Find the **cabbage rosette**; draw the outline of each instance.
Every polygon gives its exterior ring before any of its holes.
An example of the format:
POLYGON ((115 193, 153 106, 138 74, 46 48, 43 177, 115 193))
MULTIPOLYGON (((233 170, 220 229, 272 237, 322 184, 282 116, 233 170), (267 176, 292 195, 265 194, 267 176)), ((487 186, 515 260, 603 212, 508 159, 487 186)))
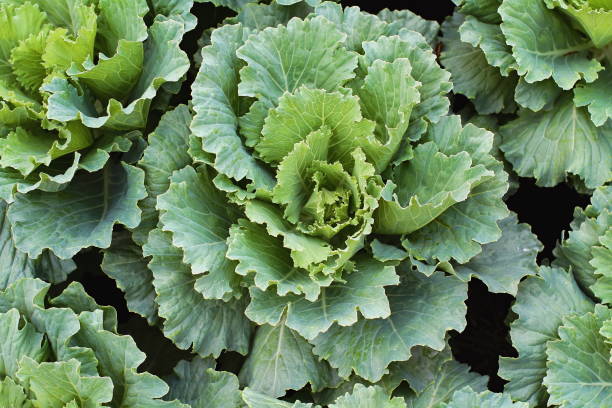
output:
POLYGON ((118 223, 133 228, 141 222, 137 202, 145 197, 144 172, 132 165, 144 147, 141 134, 154 103, 162 104, 181 81, 189 66, 189 58, 178 46, 185 32, 195 27, 195 17, 189 13, 192 1, 171 3, 138 1, 81 0, 45 1, 2 0, 0 4, 0 185, 0 198, 10 204, 2 208, 2 216, 11 227, 2 245, 15 253, 12 260, 7 252, 3 262, 16 264, 22 255, 37 263, 51 251, 49 262, 59 265, 87 246, 106 247, 110 245, 113 226, 118 223))
POLYGON ((478 113, 500 121, 500 148, 513 170, 521 177, 534 177, 538 186, 551 187, 568 180, 580 191, 589 193, 612 180, 612 111, 607 92, 612 84, 610 45, 612 38, 612 3, 607 0, 454 0, 458 7, 455 12, 442 26, 442 43, 441 64, 451 72, 454 92, 467 96, 478 113))
POLYGON ((164 332, 179 348, 191 349, 205 359, 230 349, 247 356, 238 378, 240 386, 274 398, 309 384, 314 392, 341 385, 343 391, 357 378, 377 382, 393 362, 407 361, 418 344, 440 351, 446 348, 445 332, 464 329, 468 280, 477 275, 495 291, 515 293, 521 277, 535 273, 535 255, 541 247, 528 228, 509 214, 502 199, 509 185, 502 164, 491 155, 494 134, 472 125, 462 126, 459 116, 448 116, 449 74, 438 66, 430 45, 438 26, 407 12, 382 12, 376 16, 328 2, 279 2, 247 5, 225 25, 212 31, 209 44, 202 49, 202 63, 193 87, 193 118, 187 105, 164 114, 139 163, 144 170, 147 198, 139 202, 144 222, 105 252, 105 270, 126 293, 129 306, 152 322, 161 317, 164 332), (151 272, 140 275, 138 289, 129 277, 134 266, 151 272), (494 267, 488 267, 491 257, 501 259, 494 267), (506 262, 517 265, 509 272, 506 262))

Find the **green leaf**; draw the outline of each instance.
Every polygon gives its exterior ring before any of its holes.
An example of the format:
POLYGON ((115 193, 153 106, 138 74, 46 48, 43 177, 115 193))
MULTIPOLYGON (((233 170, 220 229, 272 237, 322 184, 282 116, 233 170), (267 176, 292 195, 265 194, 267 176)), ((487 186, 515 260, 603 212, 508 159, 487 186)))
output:
POLYGON ((492 24, 498 24, 501 22, 501 18, 497 11, 503 0, 453 0, 453 2, 459 6, 462 14, 474 16, 479 20, 485 23, 492 24))
MULTIPOLYGON (((463 42, 458 31, 464 25, 464 18, 460 13, 456 13, 442 25, 444 50, 440 56, 441 64, 451 72, 451 77, 454 92, 463 94, 472 100, 479 114, 491 114, 514 109, 514 91, 518 78, 512 74, 508 76, 502 76, 502 72, 495 66, 490 65, 483 50, 474 46, 467 42, 463 42)), ((477 39, 471 41, 478 44, 477 39)), ((489 49, 489 55, 493 52, 489 49)))
POLYGON ((396 10, 382 9, 377 15, 380 19, 392 25, 418 32, 425 38, 432 48, 434 47, 437 41, 437 37, 440 27, 439 22, 432 20, 427 20, 409 10, 396 10))
POLYGON ((142 245, 146 240, 147 234, 158 224, 158 214, 155 208, 157 196, 167 191, 170 184, 170 177, 174 171, 179 170, 191 163, 191 158, 187 152, 189 144, 190 131, 189 127, 192 117, 186 105, 181 105, 163 115, 155 131, 149 134, 147 139, 148 145, 143 154, 142 159, 137 163, 145 170, 145 177, 144 181, 148 196, 139 204, 142 211, 142 221, 132 233, 133 238, 136 243, 142 245))
POLYGON ((328 128, 331 132, 328 152, 318 160, 326 160, 331 163, 338 160, 348 169, 351 161, 350 153, 357 147, 365 143, 368 137, 373 134, 375 123, 362 117, 358 97, 338 92, 326 92, 325 90, 302 87, 292 94, 285 94, 279 99, 277 108, 270 110, 262 131, 262 138, 255 148, 264 160, 275 163, 279 162, 293 150, 296 143, 304 140, 313 130, 317 130, 324 126, 328 128))
POLYGON ((201 166, 197 171, 191 166, 186 167, 173 173, 168 190, 157 198, 157 209, 161 211, 160 218, 163 230, 172 232, 173 244, 184 251, 184 264, 191 265, 191 270, 194 275, 207 274, 199 277, 196 288, 207 299, 222 299, 238 293, 239 278, 234 274, 236 264, 225 256, 227 249, 226 239, 229 235, 230 226, 237 220, 238 210, 231 205, 221 191, 216 189, 206 168, 201 166))
POLYGON ((249 348, 249 340, 252 328, 250 323, 244 314, 245 302, 241 300, 232 300, 225 302, 218 300, 207 300, 194 288, 197 278, 183 262, 183 254, 181 250, 173 246, 170 234, 157 229, 150 233, 148 241, 143 247, 143 256, 152 256, 149 266, 153 274, 153 282, 157 295, 156 301, 159 307, 159 316, 165 319, 163 325, 164 334, 183 350, 193 347, 193 351, 203 356, 212 355, 216 357, 224 350, 233 350, 245 355, 249 348))
POLYGON ((368 138, 367 143, 360 143, 368 159, 375 165, 378 172, 382 172, 387 166, 398 150, 405 133, 408 128, 412 110, 420 100, 418 89, 421 85, 415 81, 410 74, 412 70, 409 60, 405 58, 399 58, 391 63, 378 60, 373 62, 369 67, 362 86, 355 91, 360 100, 361 106, 364 117, 375 122, 376 126, 374 130, 375 140, 368 138))
POLYGON ((405 408, 406 406, 403 398, 399 397, 391 397, 384 392, 384 389, 378 386, 374 386, 366 387, 361 384, 356 384, 352 392, 338 398, 335 403, 328 406, 331 408, 350 408, 354 407, 367 408, 405 408))
POLYGON ((240 218, 237 224, 232 225, 227 243, 228 247, 226 257, 232 260, 238 261, 235 272, 246 277, 250 273, 254 273, 254 286, 264 291, 269 287, 275 284, 277 296, 283 296, 289 293, 302 294, 309 300, 313 301, 317 299, 321 291, 320 284, 310 278, 308 271, 295 267, 291 259, 289 250, 283 247, 281 239, 268 235, 265 228, 240 218))
MULTIPOLYGON (((48 99, 48 118, 64 122, 79 120, 86 126, 90 128, 102 128, 117 130, 129 130, 141 128, 145 125, 151 101, 156 95, 159 88, 163 83, 178 81, 187 71, 189 64, 187 56, 177 45, 180 41, 184 33, 184 26, 180 22, 172 20, 161 21, 157 20, 150 28, 148 37, 144 44, 144 54, 143 59, 145 63, 138 79, 126 99, 126 104, 113 98, 109 101, 102 116, 98 114, 89 92, 79 94, 76 88, 69 83, 67 79, 55 78, 50 82, 44 85, 42 89, 51 94, 48 99)), ((111 60, 103 60, 106 65, 111 60)), ((107 88, 103 91, 108 92, 107 88)))
POLYGON ((43 334, 37 332, 32 325, 26 322, 22 327, 20 324, 20 314, 17 309, 11 309, 5 313, 0 313, 0 337, 3 341, 0 345, 0 375, 4 377, 14 377, 19 367, 19 362, 22 357, 26 356, 37 361, 43 360, 46 356, 47 352, 43 338, 43 334))
POLYGON ((35 35, 42 30, 46 22, 46 15, 39 8, 36 4, 27 3, 19 6, 4 4, 0 8, 0 28, 2 26, 0 40, 0 81, 10 84, 16 80, 12 71, 11 56, 11 52, 21 41, 25 40, 32 35, 35 35))
POLYGON ((39 364, 33 360, 25 357, 21 362, 17 376, 21 382, 26 384, 35 397, 34 406, 49 408, 62 408, 72 400, 77 400, 81 408, 93 408, 102 407, 102 404, 112 401, 113 384, 110 378, 104 377, 81 375, 79 362, 73 359, 68 361, 56 362, 44 362, 39 364))
POLYGON ((192 87, 192 98, 194 110, 196 114, 191 125, 191 129, 195 136, 202 139, 202 150, 215 155, 214 167, 218 172, 238 181, 247 178, 257 187, 271 188, 274 184, 273 176, 245 148, 237 132, 240 109, 240 99, 238 95, 239 71, 244 64, 236 57, 236 51, 246 40, 250 30, 243 29, 241 25, 227 25, 213 31, 210 45, 202 49, 202 64, 192 87))
POLYGON ((552 79, 549 79, 533 83, 529 83, 525 81, 524 77, 520 77, 516 87, 514 97, 516 102, 523 107, 524 107, 536 112, 543 109, 550 110, 558 97, 563 91, 556 85, 552 79))
POLYGON ((612 6, 605 0, 570 1, 560 0, 547 0, 546 2, 549 7, 556 6, 573 18, 573 22, 578 24, 579 28, 587 34, 593 42, 596 47, 602 48, 612 41, 612 29, 610 26, 610 20, 612 17, 612 6))
POLYGON ((598 305, 593 313, 587 313, 583 315, 571 315, 563 318, 563 324, 559 329, 559 340, 549 341, 547 345, 546 352, 549 360, 547 364, 548 370, 543 382, 550 394, 549 403, 565 408, 574 408, 585 407, 604 408, 612 404, 612 366, 609 362, 610 354, 610 345, 599 331, 604 323, 612 318, 612 311, 607 307, 598 305))
POLYGON ((10 377, 5 377, 4 380, 0 381, 0 403, 8 407, 21 408, 33 408, 32 404, 28 399, 23 388, 19 385, 14 382, 10 377))
POLYGON ((0 205, 0 289, 5 289, 13 283, 22 278, 30 277, 31 278, 38 277, 46 281, 53 283, 59 283, 65 280, 68 274, 76 269, 76 264, 70 259, 63 260, 56 257, 52 252, 45 250, 38 258, 34 259, 29 258, 26 254, 18 250, 15 246, 9 222, 6 216, 8 205, 3 202, 0 205))
POLYGON ((120 54, 121 40, 132 42, 143 42, 147 37, 147 27, 143 19, 149 10, 146 0, 98 0, 99 15, 98 18, 98 45, 108 57, 116 53, 120 54))
POLYGON ((576 106, 588 106, 588 110, 592 121, 596 126, 601 126, 612 118, 612 108, 609 102, 609 96, 605 91, 612 88, 612 67, 608 66, 605 70, 600 73, 598 79, 592 83, 584 84, 579 84, 574 90, 574 102, 576 106))
POLYGON ((146 196, 143 184, 144 171, 123 163, 121 164, 108 164, 102 171, 95 173, 79 173, 65 190, 58 192, 35 191, 25 195, 19 195, 9 209, 8 216, 11 223, 16 247, 31 257, 37 257, 45 248, 49 248, 59 257, 65 259, 70 258, 81 249, 91 246, 106 248, 110 245, 113 226, 117 223, 125 225, 130 228, 136 227, 140 221, 140 211, 137 206, 137 202, 146 196))
POLYGON ((519 224, 516 214, 512 214, 499 222, 503 234, 498 241, 484 245, 481 252, 464 265, 457 265, 454 272, 463 280, 467 281, 474 277, 478 278, 486 284, 489 291, 496 293, 508 293, 516 296, 519 282, 527 275, 537 275, 538 271, 536 260, 537 254, 543 249, 543 245, 532 232, 529 224, 519 224))
POLYGON ((242 408, 238 379, 232 373, 214 370, 215 360, 208 358, 195 357, 192 361, 181 360, 174 369, 172 374, 165 379, 171 389, 166 398, 167 400, 177 399, 193 408, 242 408))
POLYGON ((138 314, 147 319, 150 325, 154 325, 158 322, 157 309, 155 302, 155 291, 152 283, 153 277, 147 266, 147 262, 143 257, 141 248, 132 241, 126 232, 115 232, 110 248, 103 251, 104 257, 101 266, 102 271, 116 281, 116 286, 124 292, 127 305, 129 310, 138 314))
POLYGON ((447 116, 430 126, 422 142, 433 141, 442 153, 449 156, 467 152, 472 160, 472 165, 481 165, 494 172, 495 176, 487 179, 471 189, 467 199, 450 207, 432 222, 405 237, 403 245, 413 257, 419 260, 437 260, 445 262, 452 258, 462 264, 481 252, 481 245, 498 240, 502 234, 496 222, 508 216, 508 210, 502 199, 508 188, 507 175, 503 169, 503 164, 492 157, 493 134, 469 124, 462 128, 459 116, 447 116))
POLYGON ((495 24, 488 24, 480 21, 472 16, 466 16, 465 20, 459 29, 461 41, 469 43, 474 47, 479 47, 483 52, 488 63, 498 68, 503 76, 508 76, 512 71, 516 70, 516 62, 513 57, 511 48, 506 44, 506 40, 499 25, 495 24))
POLYGON ((281 95, 285 92, 291 93, 301 86, 333 91, 355 76, 354 71, 357 65, 357 54, 344 49, 345 34, 338 31, 333 23, 320 15, 308 20, 291 19, 287 25, 274 28, 267 28, 249 38, 237 52, 238 57, 248 63, 240 72, 241 81, 238 87, 240 96, 256 97, 270 105, 275 105, 281 95))
POLYGON ((568 94, 558 99, 550 111, 534 112, 524 110, 520 112, 518 117, 500 128, 503 141, 500 147, 504 152, 507 160, 512 163, 514 169, 521 177, 535 177, 537 185, 551 187, 563 181, 570 172, 582 178, 588 188, 595 188, 612 178, 612 123, 597 128, 591 121, 583 108, 578 108, 573 104, 571 95, 568 94), (547 161, 541 158, 548 157, 547 161))
POLYGON ((602 300, 602 303, 612 304, 612 226, 609 226, 605 234, 599 240, 601 245, 592 248, 593 259, 589 262, 595 269, 595 273, 597 275, 597 281, 591 287, 594 294, 602 300))
POLYGON ((285 325, 294 330, 307 339, 312 340, 320 333, 325 332, 335 323, 341 326, 351 326, 358 321, 357 309, 365 319, 387 318, 390 314, 389 303, 383 287, 400 283, 398 277, 395 273, 395 268, 369 258, 362 256, 355 259, 355 269, 344 277, 345 282, 334 282, 328 287, 321 287, 318 299, 312 300, 297 295, 277 296, 271 290, 265 291, 255 288, 251 288, 251 302, 246 310, 247 317, 259 324, 266 324, 277 325, 286 310, 286 316, 285 325))
POLYGON ((599 244, 600 237, 604 236, 607 230, 612 224, 612 215, 609 210, 605 210, 596 218, 585 218, 582 211, 576 209, 575 214, 575 220, 571 223, 572 231, 568 233, 568 238, 562 241, 552 252, 556 257, 553 264, 569 269, 571 269, 577 281, 584 289, 588 288, 595 283, 596 279, 594 266, 590 263, 593 258, 592 249, 599 244))
POLYGON ((541 384, 546 372, 546 345, 548 341, 557 339, 557 331, 562 322, 563 317, 572 313, 583 313, 593 310, 593 302, 582 293, 572 276, 562 269, 541 266, 539 276, 529 277, 519 284, 519 288, 512 311, 518 315, 518 319, 511 324, 510 334, 513 346, 518 352, 518 358, 501 357, 499 363, 500 367, 499 375, 510 381, 505 387, 505 391, 515 400, 528 402, 532 406, 544 403, 546 399, 546 392, 541 384))
POLYGON ((248 408, 314 408, 315 406, 309 403, 303 403, 299 402, 291 403, 280 400, 274 398, 258 392, 252 390, 247 387, 243 390, 242 395, 243 400, 247 404, 248 408))
POLYGON ((562 16, 553 11, 547 9, 543 1, 534 2, 527 0, 504 0, 498 11, 503 21, 501 27, 507 42, 512 48, 512 52, 518 67, 517 71, 520 76, 524 75, 527 82, 531 83, 551 78, 563 89, 571 89, 578 80, 584 78, 586 82, 593 82, 597 77, 597 72, 603 68, 597 60, 589 58, 588 51, 592 46, 591 42, 584 39, 574 31, 562 16))
POLYGON ((93 350, 98 361, 98 371, 104 376, 110 377, 115 386, 111 405, 121 408, 128 408, 137 406, 185 408, 185 406, 177 402, 166 402, 156 399, 163 397, 168 391, 168 386, 159 378, 147 372, 138 373, 137 368, 145 359, 146 355, 138 349, 132 337, 118 335, 103 328, 103 313, 101 309, 92 312, 84 311, 79 314, 80 329, 73 338, 77 343, 93 350))
POLYGON ((447 277, 438 272, 427 278, 420 273, 407 270, 402 272, 402 278, 400 284, 387 289, 391 312, 389 318, 379 319, 361 319, 351 327, 334 326, 313 340, 315 354, 329 361, 332 367, 338 368, 341 377, 348 377, 352 371, 369 381, 378 381, 383 375, 388 365, 394 361, 404 361, 410 358, 412 348, 417 345, 423 345, 440 350, 444 347, 444 337, 447 330, 455 329, 461 331, 465 326, 465 313, 466 285, 453 277, 447 277))
POLYGON ((386 234, 408 234, 421 228, 434 220, 450 207, 459 202, 466 200, 472 188, 493 175, 493 171, 489 171, 482 165, 472 166, 472 161, 465 151, 451 156, 447 156, 440 152, 434 142, 419 145, 414 151, 414 158, 395 167, 393 180, 397 187, 392 198, 382 200, 376 214, 375 232, 386 234))
POLYGON ((334 23, 337 29, 346 34, 346 48, 352 51, 361 52, 363 42, 377 39, 382 35, 386 34, 389 29, 388 25, 381 19, 372 14, 360 11, 359 7, 349 7, 343 8, 342 5, 332 2, 324 2, 315 8, 315 15, 322 16, 334 23))
POLYGON ((417 140, 427 127, 428 123, 434 123, 449 112, 449 102, 446 94, 453 88, 450 80, 450 73, 441 68, 436 61, 436 57, 424 38, 417 33, 402 29, 397 36, 386 37, 382 36, 375 40, 363 43, 364 55, 360 61, 360 70, 365 70, 378 59, 391 63, 400 58, 405 58, 409 60, 412 68, 410 73, 414 80, 422 83, 418 89, 420 96, 420 102, 414 106, 411 113, 407 136, 412 140, 417 140))
POLYGON ((47 44, 47 39, 48 31, 44 29, 38 33, 30 35, 29 37, 19 43, 10 53, 11 57, 10 62, 15 76, 20 85, 29 92, 36 93, 42 84, 47 74, 42 58, 47 44))
POLYGON ((320 361, 312 352, 312 346, 297 333, 285 326, 284 321, 276 326, 263 325, 258 328, 248 357, 242 367, 239 375, 240 383, 256 391, 276 397, 283 396, 288 389, 298 390, 310 383, 314 391, 332 386, 333 374, 328 364, 320 361))
POLYGON ((470 387, 465 387, 454 394, 450 402, 441 405, 441 408, 529 408, 528 404, 520 402, 513 402, 508 394, 494 393, 487 391, 479 393, 474 392, 470 387))
POLYGON ((122 40, 119 43, 116 54, 111 57, 100 56, 98 63, 94 65, 90 59, 83 64, 83 69, 72 69, 68 72, 72 78, 79 78, 79 82, 87 86, 100 100, 107 101, 112 98, 116 100, 120 101, 129 94, 133 86, 137 83, 143 67, 144 51, 142 42, 137 42, 122 40))

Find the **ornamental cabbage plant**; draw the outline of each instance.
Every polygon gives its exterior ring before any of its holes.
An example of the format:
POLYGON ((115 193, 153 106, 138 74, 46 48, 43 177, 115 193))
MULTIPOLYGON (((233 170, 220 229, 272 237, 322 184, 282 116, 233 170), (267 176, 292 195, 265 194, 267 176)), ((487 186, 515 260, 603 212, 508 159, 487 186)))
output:
MULTIPOLYGON (((143 172, 132 164, 143 144, 141 131, 145 128, 149 112, 156 107, 163 107, 189 67, 187 55, 177 47, 185 32, 195 26, 195 17, 189 13, 191 1, 173 3, 114 0, 0 1, 0 167, 0 197, 9 205, 3 205, 2 217, 10 226, 4 226, 17 252, 27 254, 24 258, 41 263, 41 256, 53 265, 65 263, 82 248, 91 246, 106 247, 110 245, 113 224, 136 227, 141 219, 136 203, 144 197, 143 172)), ((5 264, 21 265, 20 258, 12 259, 8 256, 5 264)))
POLYGON ((441 64, 451 72, 454 92, 465 95, 472 101, 477 112, 482 115, 491 115, 499 124, 500 146, 505 158, 520 177, 534 177, 538 185, 550 187, 568 179, 578 190, 588 192, 612 180, 612 109, 608 92, 612 84, 612 62, 610 50, 612 39, 612 5, 609 1, 585 0, 488 0, 484 1, 454 0, 458 7, 454 15, 445 22, 442 28, 444 49, 441 55, 441 64), (511 117, 496 114, 511 114, 511 117))

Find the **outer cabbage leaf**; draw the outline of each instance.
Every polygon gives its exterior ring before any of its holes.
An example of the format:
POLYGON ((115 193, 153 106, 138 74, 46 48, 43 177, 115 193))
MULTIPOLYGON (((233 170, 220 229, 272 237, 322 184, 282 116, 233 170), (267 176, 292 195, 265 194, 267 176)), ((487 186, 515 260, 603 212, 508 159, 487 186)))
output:
POLYGON ((126 232, 116 232, 114 236, 110 247, 104 251, 104 256, 101 266, 102 271, 116 281, 117 286, 124 292, 127 305, 129 310, 138 314, 147 319, 150 325, 154 325, 158 322, 157 309, 155 302, 155 291, 152 283, 153 277, 142 254, 141 248, 132 241, 126 232))
POLYGON ((612 178, 612 124, 608 123, 596 128, 583 108, 578 108, 573 104, 571 95, 567 94, 557 100, 551 111, 535 112, 524 110, 519 113, 519 117, 500 128, 503 141, 500 147, 504 152, 507 160, 511 162, 518 175, 535 177, 538 185, 545 186, 553 186, 564 180, 570 172, 582 178, 588 188, 595 188, 612 178))
POLYGON ((563 89, 571 89, 577 81, 583 78, 587 82, 593 82, 597 77, 597 72, 604 68, 598 61, 588 56, 588 50, 593 46, 590 42, 580 37, 573 29, 559 14, 546 8, 543 1, 532 2, 528 0, 504 0, 498 11, 502 18, 501 28, 506 38, 507 43, 512 47, 512 52, 518 67, 517 71, 519 75, 524 76, 527 82, 531 83, 551 78, 563 89))
POLYGON ((612 304, 612 225, 600 239, 601 246, 597 246, 592 249, 593 259, 589 262, 595 269, 595 273, 597 276, 597 281, 590 287, 596 296, 600 298, 603 303, 612 304))
POLYGON ((256 288, 250 288, 251 302, 246 310, 246 314, 251 320, 260 324, 266 324, 277 325, 286 310, 286 318, 283 323, 310 341, 320 333, 325 332, 335 323, 341 326, 351 326, 358 321, 357 309, 365 319, 387 318, 390 314, 389 303, 383 287, 398 284, 399 280, 395 272, 395 268, 361 255, 356 260, 355 270, 346 276, 345 282, 334 282, 328 287, 321 287, 319 297, 314 301, 297 295, 277 296, 269 290, 265 292, 256 288))
MULTIPOLYGON (((428 260, 436 259, 443 262, 453 259, 463 264, 481 251, 481 245, 498 240, 502 234, 496 222, 508 216, 508 211, 502 199, 508 188, 507 175, 503 170, 503 164, 492 157, 493 134, 469 124, 462 128, 459 116, 448 116, 430 126, 422 142, 434 142, 438 147, 440 152, 448 156, 467 153, 471 160, 471 164, 476 166, 481 165, 495 174, 471 188, 466 200, 451 206, 434 220, 421 228, 405 236, 403 244, 413 258, 428 260)), ((396 183, 398 191, 403 188, 400 183, 396 183)))
POLYGON ((570 315, 563 318, 563 324, 559 329, 559 339, 548 342, 546 352, 549 360, 547 364, 548 369, 547 374, 543 381, 550 395, 549 404, 554 404, 564 408, 593 407, 605 408, 612 403, 612 366, 609 361, 610 355, 610 345, 599 331, 603 324, 612 318, 612 310, 604 306, 598 305, 593 313, 587 313, 583 315, 570 315))
POLYGON ((543 249, 543 245, 532 232, 528 224, 519 224, 516 214, 512 214, 499 222, 502 234, 499 240, 483 246, 482 252, 474 257, 466 265, 459 265, 454 268, 456 275, 467 281, 473 276, 478 278, 486 284, 489 291, 496 293, 508 293, 512 295, 516 295, 519 283, 525 276, 538 274, 538 267, 536 261, 537 254, 543 249))
POLYGON ((68 274, 76 269, 76 264, 70 259, 60 259, 51 252, 46 249, 37 259, 32 259, 26 254, 17 249, 13 239, 9 221, 6 215, 9 206, 3 202, 0 205, 0 289, 4 289, 17 280, 28 277, 33 278, 37 277, 52 283, 59 283, 65 280, 68 274))
MULTIPOLYGON (((514 109, 514 91, 517 81, 516 75, 510 74, 508 70, 502 72, 495 66, 491 65, 482 49, 463 41, 458 30, 465 26, 464 17, 460 14, 456 13, 442 25, 444 50, 441 54, 441 62, 451 73, 454 91, 465 95, 473 101, 477 110, 481 114, 490 114, 514 109), (508 76, 501 76, 505 72, 508 76)), ((478 38, 473 39, 468 37, 473 44, 479 44, 478 38)), ((499 66, 503 62, 498 62, 499 66)), ((508 65, 505 61, 503 64, 508 65)))
POLYGON ((407 407, 402 397, 389 397, 380 386, 373 386, 367 387, 361 384, 356 384, 352 392, 338 398, 335 403, 328 406, 331 408, 349 408, 357 406, 361 408, 402 408, 407 407))
POLYGON ((11 223, 16 247, 31 257, 38 257, 46 247, 50 249, 59 257, 66 259, 71 257, 81 249, 90 246, 106 248, 110 245, 113 226, 118 223, 134 228, 140 221, 140 210, 137 206, 137 202, 145 197, 145 190, 143 185, 144 173, 139 169, 124 163, 118 164, 108 163, 100 173, 79 173, 66 189, 56 193, 37 191, 18 196, 15 202, 9 209, 8 216, 11 223))
POLYGON ((192 346, 194 351, 203 356, 217 356, 224 350, 233 350, 243 354, 247 353, 252 329, 251 324, 244 314, 245 302, 241 300, 232 300, 225 302, 218 300, 206 300, 194 287, 197 283, 197 276, 193 275, 189 267, 183 263, 183 254, 181 250, 173 246, 170 233, 155 229, 150 233, 149 238, 143 249, 143 255, 152 257, 149 266, 153 274, 153 282, 157 295, 156 301, 159 307, 159 316, 165 319, 163 325, 164 334, 180 348, 187 349, 192 346))
POLYGON ((232 373, 214 370, 215 360, 208 358, 195 357, 192 361, 181 360, 174 369, 172 374, 165 379, 171 389, 165 399, 177 399, 193 408, 237 408, 242 407, 242 400, 238 380, 232 373))
POLYGON ((175 170, 179 170, 191 163, 191 158, 187 152, 189 144, 190 126, 192 117, 187 106, 181 105, 163 115, 155 131, 149 134, 147 139, 148 145, 144 151, 142 159, 137 163, 145 170, 145 177, 144 181, 148 196, 139 203, 142 213, 142 220, 138 227, 133 231, 133 238, 136 243, 143 244, 146 240, 147 234, 157 225, 158 215, 155 208, 157 196, 165 192, 170 184, 170 177, 175 170))
POLYGON ((453 277, 446 277, 441 273, 437 273, 428 278, 418 272, 404 271, 400 285, 387 289, 391 312, 390 317, 383 319, 362 319, 350 327, 334 326, 311 341, 315 345, 314 353, 329 361, 332 366, 338 368, 340 376, 347 377, 353 370, 358 375, 370 381, 378 381, 383 375, 390 362, 409 360, 413 346, 423 345, 440 350, 444 347, 444 333, 451 329, 462 330, 465 325, 465 313, 466 285, 453 277), (364 354, 370 357, 364 359, 364 354))
POLYGON ((225 256, 227 249, 226 240, 229 234, 229 227, 237 220, 238 210, 228 202, 222 192, 216 189, 206 168, 201 166, 197 171, 191 165, 172 173, 168 190, 157 198, 157 209, 161 211, 160 218, 163 230, 172 232, 173 244, 182 250, 185 264, 191 265, 191 270, 194 275, 201 275, 197 278, 196 289, 207 299, 223 299, 228 296, 239 295, 239 277, 233 273, 237 264, 225 256))
POLYGON ((562 322, 563 317, 572 313, 581 313, 592 311, 594 306, 591 300, 582 293, 572 276, 560 268, 541 267, 539 276, 529 277, 519 284, 516 302, 511 310, 518 314, 518 319, 511 324, 510 334, 513 345, 518 352, 519 358, 501 357, 499 375, 510 381, 505 387, 505 391, 515 400, 528 402, 531 407, 545 402, 547 397, 546 392, 542 385, 542 381, 546 373, 546 346, 548 341, 558 339, 558 329, 562 322))
POLYGON ((443 404, 442 403, 441 408, 528 408, 528 404, 521 402, 513 402, 509 395, 503 394, 493 393, 489 391, 485 391, 481 393, 476 393, 471 388, 467 387, 456 392, 449 403, 443 404))
POLYGON ((257 329, 249 355, 242 367, 239 375, 240 383, 256 391, 276 397, 283 396, 288 389, 298 390, 310 383, 313 391, 333 386, 334 374, 327 363, 318 359, 312 352, 312 345, 297 333, 286 326, 283 319, 277 326, 262 325, 257 329))
MULTIPOLYGON (((592 122, 597 126, 605 125, 606 121, 612 120, 612 107, 609 101, 609 94, 605 91, 612 88, 612 66, 607 66, 605 70, 599 73, 598 79, 592 83, 580 84, 574 89, 574 104, 579 107, 583 106, 587 106, 592 122)), ((612 13, 609 18, 612 20, 612 13)))

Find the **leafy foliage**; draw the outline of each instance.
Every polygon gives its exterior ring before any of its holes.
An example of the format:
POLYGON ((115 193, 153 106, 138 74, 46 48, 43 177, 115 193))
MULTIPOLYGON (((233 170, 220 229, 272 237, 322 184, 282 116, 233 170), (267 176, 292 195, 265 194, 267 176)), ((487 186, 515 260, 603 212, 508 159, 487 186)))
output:
POLYGON ((0 406, 30 408, 146 407, 207 408, 450 408, 609 407, 612 360, 612 189, 612 109, 606 89, 611 82, 612 7, 607 0, 455 0, 456 11, 440 25, 406 10, 383 10, 375 15, 328 0, 196 0, 116 0, 0 0, 0 406), (549 187, 568 181, 592 200, 587 208, 575 208, 573 221, 548 259, 537 262, 544 245, 505 203, 522 182, 517 176, 535 178, 538 185, 549 187), (460 336, 469 338, 476 325, 486 340, 507 337, 517 354, 504 353, 486 375, 464 363, 456 345, 460 336), (515 299, 500 333, 474 317, 476 279, 499 299, 515 299), (503 392, 490 392, 500 379, 507 380, 503 392), (94 285, 114 281, 118 290, 94 285), (466 107, 451 92, 467 96, 466 107))

